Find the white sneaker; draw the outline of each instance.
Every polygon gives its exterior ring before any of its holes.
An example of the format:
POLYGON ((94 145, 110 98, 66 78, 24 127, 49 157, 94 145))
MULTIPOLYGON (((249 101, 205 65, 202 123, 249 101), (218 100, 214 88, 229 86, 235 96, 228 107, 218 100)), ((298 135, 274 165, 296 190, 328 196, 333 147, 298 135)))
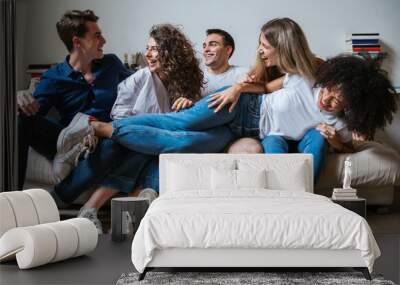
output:
POLYGON ((97 209, 93 208, 86 208, 82 207, 77 217, 80 218, 86 218, 93 222, 97 229, 99 235, 103 234, 102 225, 101 221, 98 219, 97 214, 97 209))
POLYGON ((71 148, 70 150, 64 153, 57 153, 53 160, 53 171, 55 179, 57 183, 61 182, 73 169, 77 164, 82 151, 86 151, 85 150, 84 146, 80 143, 71 148))
POLYGON ((149 206, 158 196, 158 194, 154 189, 150 188, 145 188, 139 193, 138 197, 143 198, 145 198, 149 200, 149 206))
POLYGON ((72 120, 69 125, 60 132, 57 142, 57 153, 65 153, 71 149, 74 146, 82 142, 84 138, 88 135, 94 135, 94 131, 89 122, 89 116, 83 113, 77 113, 72 120))

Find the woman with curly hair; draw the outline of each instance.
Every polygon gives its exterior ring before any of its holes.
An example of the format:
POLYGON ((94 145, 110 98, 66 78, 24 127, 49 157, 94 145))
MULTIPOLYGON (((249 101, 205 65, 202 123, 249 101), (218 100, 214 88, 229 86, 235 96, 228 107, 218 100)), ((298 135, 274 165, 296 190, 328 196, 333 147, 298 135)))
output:
POLYGON ((138 71, 119 84, 118 89, 118 95, 111 113, 112 119, 118 119, 144 113, 163 113, 171 111, 178 111, 184 108, 190 107, 194 102, 201 98, 201 89, 203 85, 203 73, 199 67, 199 62, 195 55, 194 50, 190 42, 178 28, 170 24, 154 25, 150 30, 145 55, 148 66, 138 71))

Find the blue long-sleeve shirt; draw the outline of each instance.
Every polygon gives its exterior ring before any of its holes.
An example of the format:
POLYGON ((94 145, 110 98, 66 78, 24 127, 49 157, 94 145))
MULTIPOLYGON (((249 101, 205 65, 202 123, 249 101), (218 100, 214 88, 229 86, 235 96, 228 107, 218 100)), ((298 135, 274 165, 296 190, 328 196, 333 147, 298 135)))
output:
POLYGON ((73 70, 69 63, 69 56, 66 57, 65 61, 54 66, 44 73, 33 95, 39 104, 39 115, 46 115, 49 111, 51 107, 55 107, 60 116, 60 123, 67 125, 78 111, 96 117, 99 121, 109 122, 111 109, 117 96, 117 84, 133 73, 125 68, 116 55, 108 54, 101 59, 93 62, 92 71, 95 75, 95 79, 90 85, 85 79, 81 72, 73 70))

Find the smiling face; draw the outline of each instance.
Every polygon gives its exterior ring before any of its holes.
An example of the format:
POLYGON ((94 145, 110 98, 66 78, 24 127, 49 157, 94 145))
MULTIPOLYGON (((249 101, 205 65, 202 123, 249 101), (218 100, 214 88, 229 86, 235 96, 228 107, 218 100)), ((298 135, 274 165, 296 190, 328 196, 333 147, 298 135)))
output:
POLYGON ((319 96, 318 101, 318 105, 319 109, 329 112, 339 113, 339 112, 343 111, 346 105, 346 103, 343 95, 339 88, 334 88, 322 87, 319 96))
POLYGON ((161 66, 159 56, 159 47, 154 38, 150 37, 147 44, 146 49, 145 55, 147 62, 149 68, 151 72, 155 72, 160 70, 161 66))
POLYGON ((100 29, 96 22, 87 21, 86 23, 87 31, 84 36, 80 38, 76 37, 72 40, 75 42, 76 46, 89 61, 96 59, 100 59, 104 56, 103 51, 103 47, 106 42, 105 38, 103 37, 100 29))
POLYGON ((266 67, 272 67, 277 65, 277 52, 275 48, 270 45, 265 36, 261 31, 259 39, 259 46, 257 51, 258 51, 260 58, 266 67))
POLYGON ((232 52, 232 46, 224 46, 224 40, 222 36, 214 33, 215 34, 209 34, 206 38, 203 44, 203 56, 205 61, 205 65, 210 68, 217 69, 222 66, 226 65, 228 63, 229 57, 232 52))

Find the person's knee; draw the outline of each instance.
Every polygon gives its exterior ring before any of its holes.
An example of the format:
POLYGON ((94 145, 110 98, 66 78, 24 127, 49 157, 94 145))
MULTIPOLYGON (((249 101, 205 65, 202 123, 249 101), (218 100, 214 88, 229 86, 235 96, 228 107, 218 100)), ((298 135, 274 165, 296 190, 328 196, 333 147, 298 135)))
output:
POLYGON ((263 148, 261 144, 258 140, 250 138, 242 138, 237 140, 230 145, 227 150, 227 153, 236 154, 252 154, 263 153, 263 148))

